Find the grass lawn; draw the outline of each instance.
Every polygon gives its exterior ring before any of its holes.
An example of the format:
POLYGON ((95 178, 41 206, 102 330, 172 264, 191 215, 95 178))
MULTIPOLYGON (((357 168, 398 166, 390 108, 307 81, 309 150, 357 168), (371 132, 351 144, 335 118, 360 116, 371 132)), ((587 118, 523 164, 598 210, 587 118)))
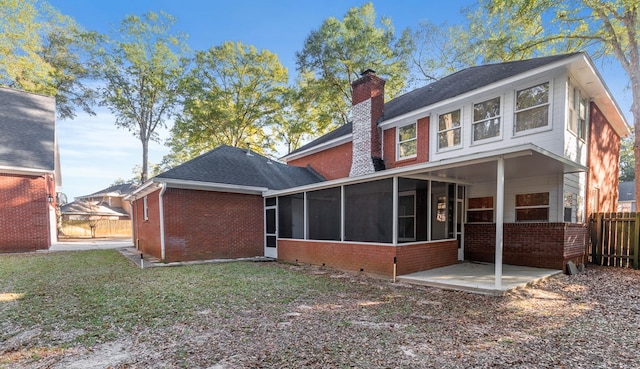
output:
POLYGON ((322 268, 265 262, 241 262, 138 270, 115 250, 0 256, 0 368, 163 368, 170 367, 239 368, 401 368, 536 367, 633 368, 640 362, 640 277, 639 271, 592 267, 583 276, 555 278, 500 298, 396 284, 362 275, 322 268))

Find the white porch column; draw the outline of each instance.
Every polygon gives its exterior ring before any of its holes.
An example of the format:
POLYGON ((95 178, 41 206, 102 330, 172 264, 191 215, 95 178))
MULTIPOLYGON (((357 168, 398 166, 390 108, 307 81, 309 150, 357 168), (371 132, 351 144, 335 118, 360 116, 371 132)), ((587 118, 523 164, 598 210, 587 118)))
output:
POLYGON ((501 155, 497 161, 497 167, 496 202, 495 206, 496 212, 496 234, 495 257, 495 276, 494 289, 502 289, 502 267, 503 245, 503 234, 504 212, 504 157, 501 155))
POLYGON ((395 247, 398 243, 398 177, 393 177, 393 183, 392 181, 393 191, 392 189, 393 195, 392 205, 393 207, 392 214, 393 218, 392 229, 392 243, 395 247))

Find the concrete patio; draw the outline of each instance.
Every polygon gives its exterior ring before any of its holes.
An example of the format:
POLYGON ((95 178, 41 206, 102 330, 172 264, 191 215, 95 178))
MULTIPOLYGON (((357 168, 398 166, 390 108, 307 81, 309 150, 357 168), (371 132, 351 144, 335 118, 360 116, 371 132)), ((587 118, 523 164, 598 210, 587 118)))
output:
POLYGON ((406 275, 398 276, 398 281, 411 284, 417 284, 447 289, 499 296, 510 290, 528 285, 563 272, 559 270, 509 265, 503 264, 502 286, 496 289, 494 273, 495 265, 490 263, 470 262, 462 262, 462 263, 445 267, 422 271, 406 275))

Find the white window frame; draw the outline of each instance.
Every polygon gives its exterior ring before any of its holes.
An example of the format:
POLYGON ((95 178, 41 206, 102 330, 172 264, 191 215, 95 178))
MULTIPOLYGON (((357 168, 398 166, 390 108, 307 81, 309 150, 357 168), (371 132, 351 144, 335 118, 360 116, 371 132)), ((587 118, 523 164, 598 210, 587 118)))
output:
POLYGON ((407 124, 396 128, 396 160, 401 160, 413 158, 417 157, 417 149, 418 151, 417 142, 418 129, 417 122, 412 122, 414 123, 407 124), (402 141, 400 139, 400 129, 405 128, 411 126, 412 124, 415 128, 415 135, 413 138, 402 141), (410 143, 415 142, 415 154, 409 155, 401 155, 401 151, 400 148, 402 144, 410 143))
POLYGON ((513 135, 516 136, 529 134, 552 129, 552 106, 551 102, 553 99, 552 88, 553 86, 552 81, 544 81, 539 83, 534 84, 527 87, 515 90, 514 95, 514 101, 513 106, 514 110, 513 121, 513 135), (517 118, 519 113, 525 112, 531 110, 540 108, 548 105, 547 114, 547 124, 543 126, 522 130, 518 131, 518 122, 517 118), (518 110, 517 106, 518 104, 518 93, 530 89, 546 84, 548 87, 548 99, 546 103, 531 106, 518 110))
POLYGON ((581 90, 576 86, 569 84, 568 104, 569 108, 569 119, 567 127, 567 130, 577 137, 577 138, 585 143, 587 134, 587 126, 589 110, 589 103, 588 99, 584 98, 581 90), (572 124, 575 124, 575 130, 571 128, 572 124))
POLYGON ((476 224, 487 224, 494 223, 495 221, 495 197, 493 196, 476 196, 478 197, 468 198, 467 201, 467 205, 466 209, 467 215, 465 218, 465 223, 476 224), (468 221, 468 213, 471 212, 479 212, 482 211, 492 211, 492 221, 488 222, 472 222, 468 221), (485 198, 488 197, 492 198, 493 207, 489 208, 470 208, 469 203, 469 201, 478 198, 485 198))
POLYGON ((462 147, 463 138, 462 136, 463 116, 463 112, 462 108, 458 108, 446 112, 441 114, 437 114, 436 129, 436 139, 438 151, 445 151, 453 149, 462 147), (459 114, 459 127, 448 128, 440 131, 440 117, 446 115, 451 114, 456 112, 460 113, 459 114), (440 145, 440 137, 441 133, 452 132, 456 130, 460 131, 460 141, 458 144, 454 144, 450 146, 442 147, 440 145))
POLYGON ((491 142, 499 140, 502 138, 503 130, 503 126, 504 120, 502 119, 503 113, 503 105, 501 96, 497 96, 492 98, 484 100, 480 102, 472 104, 471 119, 472 119, 471 132, 471 140, 473 144, 477 144, 491 142), (474 121, 475 106, 481 104, 488 102, 497 98, 499 102, 499 111, 497 116, 492 117, 488 118, 484 118, 478 121, 474 121), (499 133, 495 136, 478 139, 476 140, 474 136, 475 128, 476 124, 480 124, 493 119, 498 119, 499 123, 499 133))
POLYGON ((144 221, 148 221, 149 220, 148 213, 148 200, 147 196, 144 196, 143 199, 143 219, 144 221))
POLYGON ((548 192, 532 192, 520 193, 516 194, 514 199, 515 201, 515 221, 519 223, 530 223, 545 222, 549 222, 551 214, 550 213, 551 193, 547 191, 548 192), (546 193, 548 197, 548 204, 546 205, 517 206, 517 195, 523 195, 536 194, 538 193, 546 193), (518 220, 518 210, 533 209, 541 209, 546 207, 547 211, 547 220, 518 220))
MULTIPOLYGON (((398 211, 398 224, 400 219, 406 219, 413 218, 413 238, 404 237, 400 237, 398 234, 398 241, 409 242, 416 241, 417 237, 416 236, 416 215, 417 211, 416 207, 417 203, 416 198, 416 191, 404 191, 398 193, 398 204, 400 197, 404 197, 413 196, 413 215, 400 215, 398 211)), ((399 226, 398 231, 399 233, 399 226)))

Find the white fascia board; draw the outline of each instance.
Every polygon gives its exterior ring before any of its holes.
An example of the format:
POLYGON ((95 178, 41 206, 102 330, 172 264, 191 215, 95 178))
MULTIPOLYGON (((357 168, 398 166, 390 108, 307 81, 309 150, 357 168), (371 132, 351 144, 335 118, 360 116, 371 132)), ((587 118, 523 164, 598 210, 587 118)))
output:
MULTIPOLYGON (((531 155, 533 151, 552 158, 572 167, 577 171, 586 171, 587 168, 543 149, 533 144, 523 144, 490 151, 477 153, 413 165, 390 169, 356 177, 351 177, 343 178, 297 187, 281 190, 268 190, 263 193, 263 197, 279 196, 334 187, 389 178, 396 176, 409 176, 418 174, 427 171, 441 170, 463 166, 488 162, 497 160, 498 157, 513 158, 527 155, 531 155)), ((444 178, 437 178, 441 180, 444 178)))
POLYGON ((184 180, 165 178, 154 178, 159 182, 166 183, 168 188, 191 189, 196 190, 213 191, 220 192, 261 195, 261 194, 269 189, 265 187, 260 187, 236 185, 198 181, 184 180))
POLYGON ((433 104, 411 111, 399 116, 384 121, 379 124, 379 128, 389 128, 394 126, 407 120, 414 119, 425 116, 425 114, 444 106, 455 103, 457 101, 466 99, 472 96, 505 86, 530 77, 535 77, 536 75, 550 71, 572 63, 581 58, 585 58, 581 53, 575 56, 552 63, 496 82, 451 98, 437 102, 433 104))
POLYGON ((310 148, 293 154, 289 154, 284 156, 279 159, 286 162, 300 158, 322 151, 326 150, 330 148, 338 146, 348 142, 351 142, 352 138, 352 134, 348 134, 310 148))
POLYGON ((130 194, 124 197, 124 201, 130 201, 130 202, 147 195, 159 189, 161 185, 157 183, 156 178, 152 178, 139 187, 134 191, 130 194))
POLYGON ((12 174, 21 175, 36 175, 55 174, 55 170, 36 169, 28 168, 17 167, 7 166, 0 166, 0 173, 12 174))

